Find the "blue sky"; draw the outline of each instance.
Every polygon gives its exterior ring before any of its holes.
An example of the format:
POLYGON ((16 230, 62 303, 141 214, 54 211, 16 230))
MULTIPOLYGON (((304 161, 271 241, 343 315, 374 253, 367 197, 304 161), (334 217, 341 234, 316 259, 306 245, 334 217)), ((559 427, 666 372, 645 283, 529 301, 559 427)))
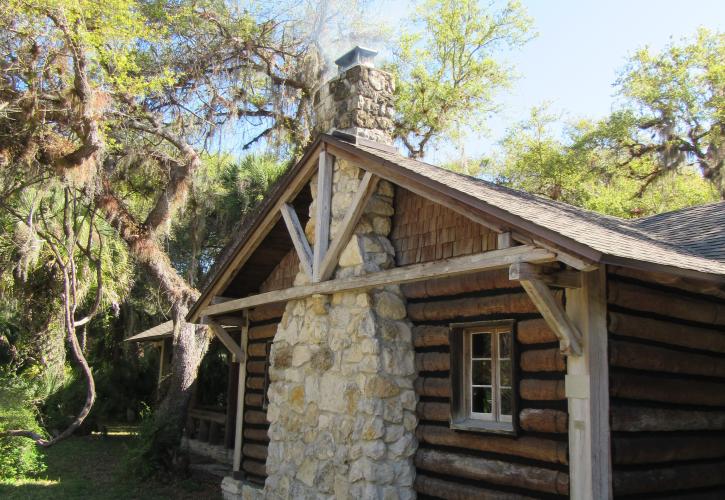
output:
MULTIPOLYGON (((466 153, 471 156, 488 151, 510 126, 526 118, 530 108, 548 101, 552 103, 552 110, 566 112, 569 117, 602 117, 610 111, 615 100, 613 84, 628 55, 644 45, 662 49, 671 39, 677 40, 694 33, 700 25, 717 31, 725 29, 725 0, 587 0, 522 0, 533 20, 538 36, 516 52, 506 54, 506 60, 514 65, 520 77, 513 87, 500 96, 503 112, 489 121, 490 138, 471 138, 465 145, 466 153)), ((440 162, 456 153, 447 148, 427 155, 429 161, 440 162)), ((410 7, 410 2, 395 2, 394 16, 402 18, 410 7)))

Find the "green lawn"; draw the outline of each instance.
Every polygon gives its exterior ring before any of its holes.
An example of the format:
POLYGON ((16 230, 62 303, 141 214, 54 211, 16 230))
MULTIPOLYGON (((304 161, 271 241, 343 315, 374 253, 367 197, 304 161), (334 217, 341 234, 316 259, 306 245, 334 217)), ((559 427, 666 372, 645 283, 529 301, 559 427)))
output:
POLYGON ((0 482, 0 498, 7 500, 45 500, 51 498, 55 500, 76 499, 141 499, 145 500, 160 499, 221 499, 220 478, 197 474, 188 479, 167 484, 163 484, 152 480, 141 482, 125 474, 122 467, 122 462, 131 438, 129 432, 119 432, 117 428, 106 437, 96 435, 81 437, 72 437, 55 445, 46 451, 47 471, 38 478, 11 482, 0 482))

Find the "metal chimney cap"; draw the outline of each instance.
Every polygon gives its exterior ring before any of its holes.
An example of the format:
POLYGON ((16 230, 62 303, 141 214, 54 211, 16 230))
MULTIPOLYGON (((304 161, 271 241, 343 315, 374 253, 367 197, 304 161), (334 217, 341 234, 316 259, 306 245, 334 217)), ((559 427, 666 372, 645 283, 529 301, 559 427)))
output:
POLYGON ((339 74, 354 66, 359 65, 363 65, 371 67, 374 67, 373 59, 378 53, 377 51, 359 46, 355 46, 354 48, 343 55, 336 60, 335 63, 338 67, 339 74))

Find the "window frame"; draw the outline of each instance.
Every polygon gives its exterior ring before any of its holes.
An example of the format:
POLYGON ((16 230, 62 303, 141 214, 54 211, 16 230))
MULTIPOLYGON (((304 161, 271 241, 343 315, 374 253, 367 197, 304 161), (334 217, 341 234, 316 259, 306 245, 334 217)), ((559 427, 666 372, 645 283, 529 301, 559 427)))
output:
POLYGON ((478 322, 450 324, 450 346, 451 364, 450 379, 451 383, 450 428, 457 429, 514 435, 518 434, 518 410, 519 406, 518 383, 518 352, 516 338, 516 320, 495 320, 478 322), (492 341, 491 361, 492 373, 491 385, 493 405, 491 413, 476 414, 471 407, 472 393, 474 385, 471 379, 472 351, 471 347, 472 337, 474 333, 496 334, 507 333, 511 335, 510 357, 511 367, 511 386, 512 395, 510 419, 501 418, 499 405, 501 385, 499 378, 500 370, 494 368, 499 366, 501 359, 498 352, 500 343, 492 341))

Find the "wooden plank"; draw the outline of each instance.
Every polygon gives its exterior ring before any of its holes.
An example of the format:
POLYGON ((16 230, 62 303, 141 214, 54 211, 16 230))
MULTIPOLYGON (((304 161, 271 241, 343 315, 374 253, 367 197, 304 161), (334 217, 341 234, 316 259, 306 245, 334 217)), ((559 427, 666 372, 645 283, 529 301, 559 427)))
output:
MULTIPOLYGON (((244 356, 241 348, 223 327, 212 318, 206 317, 205 321, 209 326, 211 330, 214 334, 230 352, 233 356, 233 361, 238 362, 242 360, 244 356)), ((220 306, 231 302, 226 302, 223 304, 217 304, 220 306)))
POLYGON ((562 352, 569 354, 581 354, 581 334, 575 325, 571 322, 562 305, 545 283, 536 279, 531 280, 520 280, 521 284, 542 315, 546 322, 557 336, 559 340, 562 352))
POLYGON ((233 471, 238 473, 240 471, 242 454, 245 392, 246 364, 246 352, 248 344, 248 333, 249 329, 248 322, 248 316, 245 311, 244 317, 246 324, 242 326, 241 335, 241 348, 244 354, 240 359, 238 374, 238 386, 236 406, 236 415, 233 462, 233 471))
POLYGON ((302 298, 315 294, 329 294, 346 291, 367 289, 392 284, 406 283, 434 278, 507 267, 516 262, 548 262, 554 259, 553 253, 540 249, 523 245, 505 249, 492 251, 466 256, 396 268, 360 276, 333 280, 264 293, 231 301, 221 304, 208 306, 203 309, 203 315, 210 316, 224 314, 274 302, 283 302, 302 298))
POLYGON ((368 201, 375 190, 380 179, 369 172, 365 172, 351 203, 349 208, 340 224, 337 234, 330 245, 325 256, 320 265, 319 276, 319 281, 324 281, 329 279, 332 275, 337 265, 340 256, 353 234, 359 220, 368 201))
POLYGON ((519 263, 511 266, 509 276, 510 280, 539 280, 551 286, 566 288, 579 288, 581 285, 581 274, 579 271, 565 270, 558 270, 548 269, 542 266, 537 266, 526 263, 519 263))
POLYGON ((607 499, 612 497, 612 480, 609 414, 609 378, 607 352, 607 329, 606 276, 604 266, 596 271, 584 273, 582 277, 582 289, 567 289, 567 312, 581 334, 581 355, 567 357, 566 389, 569 413, 569 438, 571 498, 586 498, 607 499))
POLYGON ((281 206, 280 210, 286 225, 296 251, 303 268, 308 277, 312 278, 313 273, 312 268, 312 252, 296 212, 292 206, 286 203, 281 206))
POLYGON ((328 154, 326 150, 320 151, 318 166, 317 192, 315 216, 315 237, 313 263, 313 282, 319 282, 322 263, 328 248, 329 242, 330 219, 332 190, 332 170, 333 158, 328 154))
POLYGON ((497 249, 510 248, 513 244, 511 232, 505 232, 497 234, 497 249))

